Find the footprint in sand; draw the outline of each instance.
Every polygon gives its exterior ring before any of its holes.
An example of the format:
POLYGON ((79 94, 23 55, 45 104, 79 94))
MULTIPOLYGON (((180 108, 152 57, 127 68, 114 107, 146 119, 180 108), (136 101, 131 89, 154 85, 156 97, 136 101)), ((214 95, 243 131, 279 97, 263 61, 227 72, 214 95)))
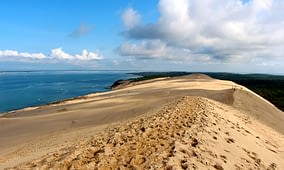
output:
POLYGON ((226 142, 230 144, 230 143, 234 143, 236 141, 232 138, 226 138, 226 142))
POLYGON ((192 146, 195 147, 197 146, 199 142, 198 141, 198 140, 194 138, 192 142, 191 143, 192 146))
POLYGON ((220 155, 220 157, 224 163, 227 163, 227 157, 224 155, 220 155))
POLYGON ((214 165, 214 168, 218 170, 223 170, 224 169, 221 165, 217 163, 217 164, 214 165))

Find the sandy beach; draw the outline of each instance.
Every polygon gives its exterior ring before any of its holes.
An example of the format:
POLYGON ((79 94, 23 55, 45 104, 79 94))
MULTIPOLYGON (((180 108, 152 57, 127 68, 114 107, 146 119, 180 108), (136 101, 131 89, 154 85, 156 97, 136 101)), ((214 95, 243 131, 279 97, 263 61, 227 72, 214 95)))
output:
POLYGON ((77 99, 65 101, 60 103, 26 109, 5 114, 0 117, 0 169, 8 168, 19 169, 118 169, 173 169, 284 169, 284 113, 266 100, 248 89, 233 82, 213 79, 205 75, 197 74, 172 78, 162 78, 131 84, 108 92, 92 94, 77 99))

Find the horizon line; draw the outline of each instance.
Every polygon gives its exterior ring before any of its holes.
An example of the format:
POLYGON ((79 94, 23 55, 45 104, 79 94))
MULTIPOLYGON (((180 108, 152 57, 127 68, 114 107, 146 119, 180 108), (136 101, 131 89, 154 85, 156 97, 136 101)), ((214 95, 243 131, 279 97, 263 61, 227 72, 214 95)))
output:
POLYGON ((215 71, 195 71, 175 70, 171 70, 167 71, 163 70, 157 71, 159 70, 132 70, 128 69, 114 70, 92 70, 88 69, 84 70, 78 70, 74 69, 74 70, 69 69, 63 70, 59 70, 57 69, 53 70, 49 69, 51 70, 0 70, 0 73, 11 72, 46 72, 67 71, 65 72, 72 71, 79 71, 77 72, 84 71, 92 71, 96 72, 103 71, 107 72, 116 71, 127 71, 144 72, 178 72, 195 73, 222 73, 239 74, 260 74, 275 75, 284 76, 284 73, 274 73, 256 72, 229 72, 223 71, 225 72, 215 71))

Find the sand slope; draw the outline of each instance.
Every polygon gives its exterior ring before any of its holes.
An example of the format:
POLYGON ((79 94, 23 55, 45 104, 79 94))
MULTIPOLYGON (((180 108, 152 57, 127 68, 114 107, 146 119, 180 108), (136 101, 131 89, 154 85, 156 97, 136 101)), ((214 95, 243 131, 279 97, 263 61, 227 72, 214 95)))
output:
POLYGON ((96 136, 94 138, 77 144, 72 147, 63 149, 58 152, 20 166, 14 169, 38 168, 43 169, 119 169, 196 169, 284 169, 283 140, 283 136, 254 120, 249 120, 246 115, 232 108, 205 98, 195 97, 184 97, 180 99, 170 103, 157 112, 150 115, 145 115, 130 122, 126 122, 109 129, 106 132, 96 136))
POLYGON ((246 113, 256 119, 277 130, 283 134, 284 134, 284 115, 282 111, 281 111, 275 107, 270 103, 261 97, 251 91, 247 90, 249 89, 244 90, 240 89, 236 89, 233 94, 234 101, 233 106, 237 109, 246 113))
MULTIPOLYGON (((124 123, 120 126, 116 125, 119 122, 129 122, 138 116, 152 115, 154 120, 159 120, 162 114, 170 116, 177 114, 184 114, 184 112, 167 111, 167 109, 176 110, 174 109, 182 110, 182 107, 176 107, 177 104, 167 104, 170 103, 181 102, 187 111, 196 116, 188 116, 188 122, 194 123, 190 120, 194 117, 202 116, 201 120, 210 117, 206 126, 202 125, 204 121, 195 122, 196 126, 204 126, 204 133, 200 134, 195 134, 194 138, 206 141, 207 137, 209 144, 205 149, 210 149, 215 152, 224 156, 229 160, 230 156, 222 152, 212 150, 212 148, 219 147, 223 148, 228 144, 226 140, 218 140, 229 137, 224 136, 224 132, 218 132, 221 126, 225 126, 232 139, 234 137, 234 145, 227 146, 233 146, 245 148, 243 151, 236 151, 237 155, 245 153, 247 157, 242 156, 245 160, 249 160, 248 167, 252 167, 251 162, 248 158, 253 159, 252 152, 257 153, 257 158, 261 159, 264 163, 255 166, 260 168, 277 165, 277 167, 283 167, 279 162, 284 162, 282 158, 283 150, 283 138, 284 130, 283 117, 284 113, 267 101, 246 88, 229 81, 224 81, 213 79, 204 75, 192 75, 173 78, 165 78, 130 84, 125 88, 104 93, 92 94, 76 99, 32 109, 27 109, 6 114, 0 118, 0 169, 17 165, 24 162, 36 159, 40 162, 39 158, 49 153, 55 153, 56 157, 48 156, 48 161, 51 166, 56 158, 63 161, 70 160, 72 155, 76 154, 80 150, 85 153, 84 148, 88 148, 92 137, 105 139, 112 135, 109 130, 106 135, 95 135, 104 131, 111 126, 116 126, 118 133, 122 133, 128 126, 124 123), (250 132, 240 136, 243 127, 250 132), (210 131, 214 129, 215 137, 206 131, 210 131), (198 96, 207 98, 193 98, 184 96, 198 96), (214 114, 220 117, 214 119, 214 114), (215 138, 219 141, 214 144, 215 138), (253 150, 262 150, 258 153, 253 150), (219 119, 223 124, 217 123, 219 119), (214 121, 216 125, 211 127, 214 121), (234 125, 234 129, 228 128, 234 125), (267 159, 265 154, 270 155, 267 159), (209 130, 205 128, 210 125, 209 130), (81 142, 81 145, 74 145, 81 142), (61 155, 66 152, 66 156, 61 155), (191 101, 196 104, 191 104, 191 101), (59 151, 61 149, 65 152, 59 151)), ((210 168, 217 163, 224 167, 235 167, 245 165, 239 161, 234 164, 230 163, 223 164, 220 159, 210 158, 210 168)), ((140 137, 137 128, 132 135, 140 137)), ((206 166, 201 163, 196 160, 196 166, 206 166)), ((176 136, 167 138, 175 141, 176 136)), ((98 146, 104 147, 105 143, 99 143, 98 146)), ((194 139, 184 136, 186 140, 194 139)), ((183 131, 192 131, 192 128, 183 131)), ((44 166, 44 163, 40 163, 39 166, 44 166)), ((31 165, 23 165, 23 167, 28 167, 31 165)), ((234 147, 227 149, 234 150, 234 147)), ((140 125, 135 125, 139 128, 140 125)))

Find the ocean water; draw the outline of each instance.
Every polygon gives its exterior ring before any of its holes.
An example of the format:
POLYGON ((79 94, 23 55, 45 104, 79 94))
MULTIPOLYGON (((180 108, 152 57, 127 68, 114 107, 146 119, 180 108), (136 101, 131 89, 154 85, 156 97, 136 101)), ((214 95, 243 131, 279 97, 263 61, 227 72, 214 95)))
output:
POLYGON ((36 106, 45 104, 74 97, 79 96, 85 95, 91 93, 109 91, 110 89, 106 87, 111 86, 113 82, 119 79, 126 79, 136 77, 138 76, 133 75, 125 73, 127 72, 117 71, 44 71, 22 72, 0 72, 0 114, 4 112, 20 109, 27 107, 36 106))

